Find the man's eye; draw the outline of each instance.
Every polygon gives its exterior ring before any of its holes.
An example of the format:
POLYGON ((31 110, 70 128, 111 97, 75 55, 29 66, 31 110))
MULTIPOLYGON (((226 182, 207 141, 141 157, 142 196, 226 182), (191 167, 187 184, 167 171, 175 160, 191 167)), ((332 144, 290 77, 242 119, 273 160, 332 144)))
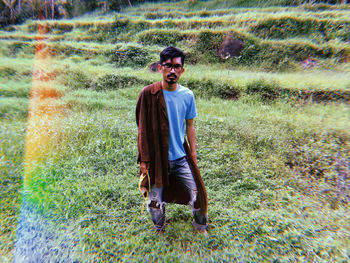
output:
POLYGON ((174 66, 175 69, 180 69, 181 67, 181 65, 177 64, 175 65, 174 66))

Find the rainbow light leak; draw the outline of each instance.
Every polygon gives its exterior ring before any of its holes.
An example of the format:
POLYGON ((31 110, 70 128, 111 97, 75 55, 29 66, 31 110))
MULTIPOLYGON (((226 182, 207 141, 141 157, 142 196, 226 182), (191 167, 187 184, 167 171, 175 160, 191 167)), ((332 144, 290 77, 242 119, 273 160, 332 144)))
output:
POLYGON ((48 151, 50 147, 50 141, 55 120, 61 115, 65 106, 61 103, 60 99, 62 95, 55 87, 53 82, 57 74, 52 68, 52 57, 50 49, 45 42, 49 40, 48 36, 46 35, 49 31, 49 27, 47 23, 38 23, 38 35, 35 51, 32 84, 28 116, 27 133, 26 137, 25 156, 24 188, 29 187, 32 177, 32 173, 36 163, 40 162, 44 153, 48 151))
POLYGON ((54 135, 53 131, 57 125, 57 121, 62 115, 67 107, 61 100, 62 94, 55 86, 54 81, 58 73, 53 68, 52 55, 52 51, 47 43, 50 39, 48 33, 50 28, 48 23, 42 21, 42 15, 38 21, 37 32, 38 34, 36 43, 32 79, 32 84, 30 96, 25 149, 25 158, 22 201, 17 226, 17 237, 14 245, 13 256, 14 262, 39 262, 43 260, 52 253, 52 245, 49 244, 52 239, 58 239, 58 237, 50 233, 51 240, 47 240, 48 236, 46 227, 50 222, 46 219, 32 206, 32 201, 27 196, 27 194, 40 200, 40 195, 35 187, 39 179, 44 175, 36 171, 36 168, 45 161, 45 157, 50 151, 50 145, 54 135))

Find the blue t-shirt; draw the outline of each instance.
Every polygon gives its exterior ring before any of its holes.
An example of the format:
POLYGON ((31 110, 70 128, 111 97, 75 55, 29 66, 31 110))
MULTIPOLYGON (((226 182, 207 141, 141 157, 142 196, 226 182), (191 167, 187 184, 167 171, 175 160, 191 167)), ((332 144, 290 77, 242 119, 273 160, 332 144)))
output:
POLYGON ((166 105, 168 118, 169 122, 169 136, 168 140, 169 144, 169 160, 175 160, 182 157, 186 155, 183 146, 185 135, 185 121, 197 117, 197 112, 196 108, 194 95, 192 91, 185 87, 179 85, 175 91, 167 91, 163 89, 163 92, 166 105))

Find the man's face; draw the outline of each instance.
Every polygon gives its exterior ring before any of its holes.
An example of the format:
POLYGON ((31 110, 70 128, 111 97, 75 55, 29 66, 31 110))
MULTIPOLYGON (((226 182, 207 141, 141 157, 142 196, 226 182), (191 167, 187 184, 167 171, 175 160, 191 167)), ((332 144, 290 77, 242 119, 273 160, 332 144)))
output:
POLYGON ((174 57, 176 58, 166 60, 163 64, 158 66, 160 71, 161 72, 163 76, 163 80, 169 84, 176 84, 179 79, 181 75, 184 71, 184 69, 182 66, 181 61, 181 57, 174 57))

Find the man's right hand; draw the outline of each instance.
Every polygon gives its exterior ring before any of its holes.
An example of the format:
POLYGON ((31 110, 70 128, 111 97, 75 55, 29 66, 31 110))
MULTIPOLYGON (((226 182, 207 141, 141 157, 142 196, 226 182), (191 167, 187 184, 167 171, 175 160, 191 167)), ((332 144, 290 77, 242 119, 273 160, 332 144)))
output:
POLYGON ((149 168, 150 167, 146 167, 149 165, 144 162, 141 162, 140 165, 140 170, 142 174, 146 174, 149 168))

